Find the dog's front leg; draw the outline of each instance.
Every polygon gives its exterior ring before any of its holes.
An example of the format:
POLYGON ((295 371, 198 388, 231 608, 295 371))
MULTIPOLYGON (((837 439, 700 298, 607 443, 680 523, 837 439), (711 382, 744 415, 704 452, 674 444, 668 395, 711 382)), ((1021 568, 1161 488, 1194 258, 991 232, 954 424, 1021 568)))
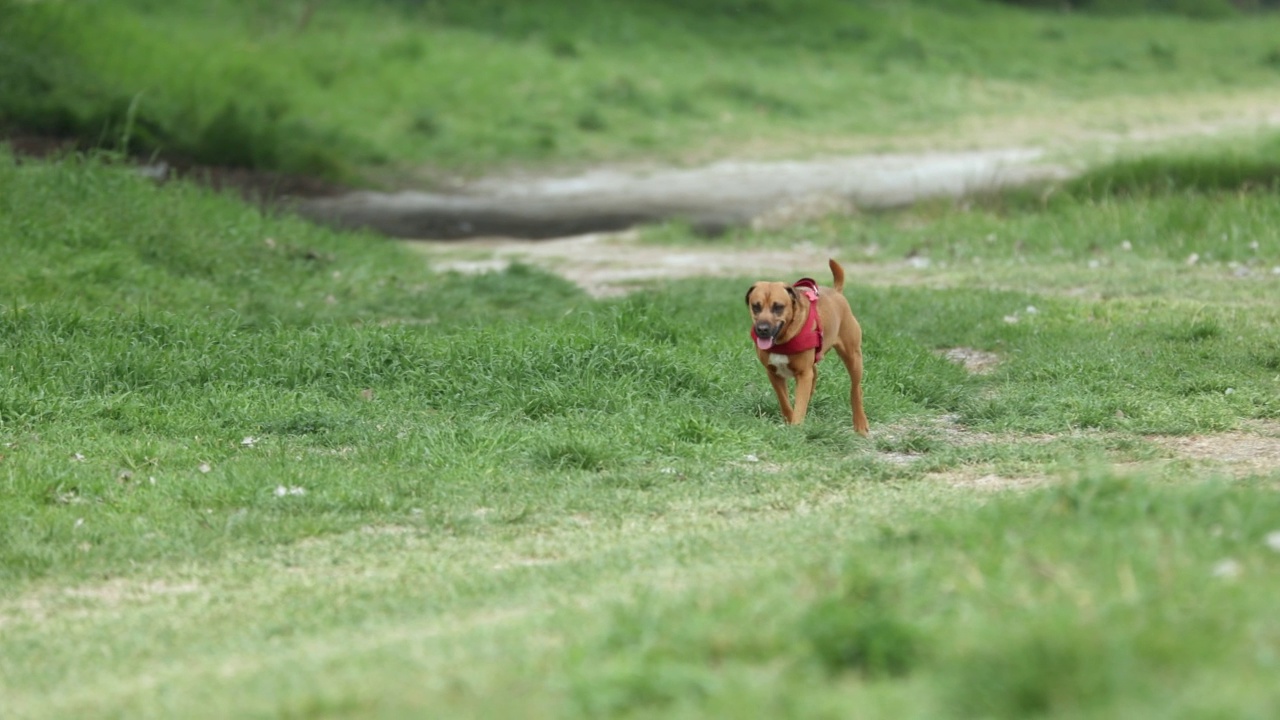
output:
POLYGON ((794 409, 789 420, 790 424, 797 425, 803 422, 807 413, 807 409, 816 383, 816 367, 812 367, 796 373, 795 400, 794 409))
POLYGON ((768 377, 777 397, 780 409, 785 422, 792 423, 793 411, 788 395, 786 379, 779 375, 774 368, 766 365, 768 377))

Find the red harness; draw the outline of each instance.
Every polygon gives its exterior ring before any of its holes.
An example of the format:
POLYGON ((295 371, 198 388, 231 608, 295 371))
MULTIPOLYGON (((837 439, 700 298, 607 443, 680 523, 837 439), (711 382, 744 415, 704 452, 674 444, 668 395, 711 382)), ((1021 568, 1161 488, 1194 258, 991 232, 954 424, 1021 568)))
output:
MULTIPOLYGON (((823 334, 818 307, 818 286, 815 280, 807 277, 794 282, 793 287, 805 294, 809 301, 809 310, 804 325, 799 333, 786 343, 774 344, 767 352, 788 355, 797 354, 811 349, 815 350, 815 364, 822 359, 823 334)), ((751 333, 753 340, 758 338, 753 326, 751 333)))

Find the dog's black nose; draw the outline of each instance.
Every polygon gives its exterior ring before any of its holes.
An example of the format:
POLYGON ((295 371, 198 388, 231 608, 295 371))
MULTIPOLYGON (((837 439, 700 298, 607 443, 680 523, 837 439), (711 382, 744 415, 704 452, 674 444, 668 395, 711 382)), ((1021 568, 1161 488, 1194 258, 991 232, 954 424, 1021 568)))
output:
POLYGON ((755 331, 757 336, 763 338, 768 338, 772 336, 774 329, 770 323, 757 323, 755 326, 755 331))

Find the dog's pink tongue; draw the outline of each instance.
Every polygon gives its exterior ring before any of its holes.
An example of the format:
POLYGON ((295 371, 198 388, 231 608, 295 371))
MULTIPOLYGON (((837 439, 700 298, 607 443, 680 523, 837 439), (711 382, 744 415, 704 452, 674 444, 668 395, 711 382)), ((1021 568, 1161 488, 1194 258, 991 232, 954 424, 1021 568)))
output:
POLYGON ((766 338, 761 338, 757 337, 755 340, 758 348, 762 350, 767 350, 771 348, 773 344, 773 340, 766 338))

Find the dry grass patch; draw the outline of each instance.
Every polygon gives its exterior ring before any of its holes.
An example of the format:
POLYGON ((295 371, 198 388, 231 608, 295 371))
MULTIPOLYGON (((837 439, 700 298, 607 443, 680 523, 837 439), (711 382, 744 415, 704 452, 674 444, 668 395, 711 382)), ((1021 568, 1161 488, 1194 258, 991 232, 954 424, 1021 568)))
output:
POLYGON ((63 620, 87 616, 95 612, 118 609, 124 606, 139 606, 167 599, 201 593, 202 585, 194 580, 183 580, 114 578, 103 582, 86 584, 65 588, 49 587, 36 592, 19 596, 8 602, 0 603, 0 628, 12 625, 36 624, 54 619, 63 620))
POLYGON ((536 242, 497 238, 443 242, 415 241, 407 245, 429 257, 434 270, 467 274, 501 272, 514 263, 528 264, 564 277, 595 298, 616 297, 638 290, 652 283, 701 277, 748 277, 787 280, 813 275, 821 282, 828 282, 827 259, 839 258, 849 277, 864 285, 914 285, 926 281, 926 267, 906 262, 854 263, 841 257, 849 252, 804 242, 784 249, 652 244, 643 241, 637 231, 615 233, 596 233, 536 242))
POLYGON ((996 492, 1012 490, 1026 490, 1042 487, 1053 481, 1044 475, 1008 476, 1001 475, 982 468, 962 468, 930 473, 925 476, 926 480, 947 485, 954 488, 987 492, 996 492))
POLYGON ((1206 462, 1221 466, 1237 475, 1268 473, 1280 471, 1280 421, 1256 421, 1245 425, 1240 431, 1178 437, 1152 436, 1146 439, 1173 453, 1178 459, 1206 462))
POLYGON ((967 347, 954 347, 937 351, 939 355, 952 362, 962 365, 969 374, 985 375, 994 371, 1001 361, 1000 356, 995 353, 967 347))

